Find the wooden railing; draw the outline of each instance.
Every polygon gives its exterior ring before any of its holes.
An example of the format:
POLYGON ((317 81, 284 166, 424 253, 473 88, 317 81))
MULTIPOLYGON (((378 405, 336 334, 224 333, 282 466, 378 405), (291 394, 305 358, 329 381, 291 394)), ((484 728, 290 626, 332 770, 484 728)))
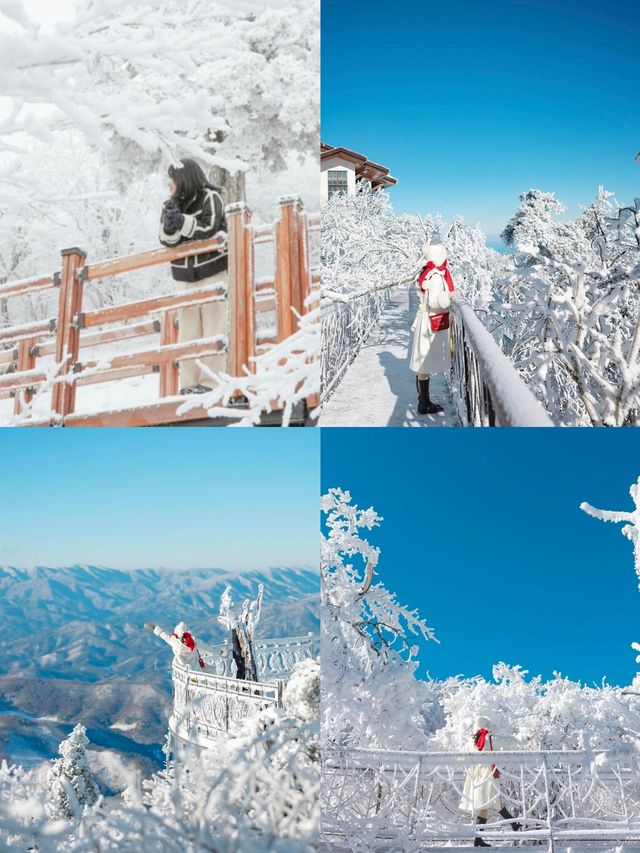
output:
POLYGON ((89 264, 86 255, 79 247, 62 250, 61 269, 51 275, 0 285, 0 300, 9 300, 46 291, 58 291, 58 311, 55 317, 0 329, 0 398, 14 397, 14 413, 24 425, 148 425, 204 418, 207 413, 197 407, 178 417, 179 362, 226 353, 228 375, 241 376, 253 369, 252 359, 297 330, 297 314, 304 314, 310 290, 319 287, 319 276, 312 276, 309 261, 309 232, 320 230, 319 215, 305 215, 299 197, 290 196, 279 199, 280 215, 274 224, 253 228, 250 209, 243 203, 227 206, 229 268, 227 286, 195 287, 156 297, 85 311, 83 301, 86 283, 99 283, 112 277, 220 249, 223 239, 218 237, 89 264), (113 408, 82 415, 76 412, 76 390, 85 385, 159 372, 159 402, 130 409, 113 408), (179 309, 221 301, 227 303, 227 336, 178 342, 179 309), (107 358, 82 360, 82 350, 154 335, 159 336, 158 344, 107 358), (255 279, 254 246, 266 243, 274 244, 273 275, 255 279), (51 392, 50 415, 39 419, 29 411, 35 394, 51 392), (272 334, 258 334, 256 317, 263 312, 273 312, 272 334))

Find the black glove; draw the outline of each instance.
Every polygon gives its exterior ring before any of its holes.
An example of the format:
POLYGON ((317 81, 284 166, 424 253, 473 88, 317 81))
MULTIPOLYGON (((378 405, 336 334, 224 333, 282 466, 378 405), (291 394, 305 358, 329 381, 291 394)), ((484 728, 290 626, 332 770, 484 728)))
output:
POLYGON ((179 231, 184 223, 184 215, 177 206, 174 204, 166 207, 163 212, 162 219, 164 231, 169 235, 171 235, 179 231))

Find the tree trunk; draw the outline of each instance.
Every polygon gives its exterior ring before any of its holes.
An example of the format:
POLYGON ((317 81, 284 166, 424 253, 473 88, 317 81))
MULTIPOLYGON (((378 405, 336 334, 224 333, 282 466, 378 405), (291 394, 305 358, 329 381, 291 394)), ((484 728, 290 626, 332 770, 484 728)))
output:
POLYGON ((246 177, 244 172, 240 172, 232 173, 221 167, 210 167, 208 178, 216 186, 220 187, 222 191, 222 198, 225 205, 246 200, 246 177))

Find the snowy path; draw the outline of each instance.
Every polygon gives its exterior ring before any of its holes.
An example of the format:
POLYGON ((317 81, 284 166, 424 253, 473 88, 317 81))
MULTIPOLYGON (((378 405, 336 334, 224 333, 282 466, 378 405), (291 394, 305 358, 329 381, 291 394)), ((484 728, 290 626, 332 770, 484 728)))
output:
POLYGON ((411 338, 410 329, 417 306, 417 293, 404 287, 393 290, 391 304, 380 319, 380 323, 363 346, 335 391, 323 407, 319 422, 323 427, 358 426, 458 426, 459 424, 446 378, 441 374, 431 379, 431 397, 446 408, 442 415, 419 416, 416 411, 417 397, 415 386, 415 375, 408 368, 408 350, 411 338))

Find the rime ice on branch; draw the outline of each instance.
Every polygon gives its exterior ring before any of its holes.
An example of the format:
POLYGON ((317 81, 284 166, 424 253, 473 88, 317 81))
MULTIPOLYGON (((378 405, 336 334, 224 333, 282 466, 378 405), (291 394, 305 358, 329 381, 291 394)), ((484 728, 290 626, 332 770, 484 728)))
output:
POLYGON ((373 508, 361 510, 352 503, 350 493, 337 488, 331 490, 321 499, 327 532, 322 539, 322 642, 323 737, 327 745, 343 745, 417 748, 423 742, 429 726, 423 712, 429 700, 429 687, 415 678, 417 647, 414 643, 419 638, 436 640, 433 631, 415 612, 398 603, 396 596, 371 577, 380 556, 380 550, 361 537, 361 531, 375 528, 382 521, 373 508))
POLYGON ((237 678, 252 681, 258 681, 257 669, 253 647, 254 633, 260 618, 264 586, 260 583, 257 596, 255 600, 244 599, 239 610, 234 609, 231 594, 231 587, 227 587, 221 597, 218 621, 231 632, 233 657, 237 670, 237 678))
POLYGON ((619 523, 625 523, 621 531, 633 544, 634 550, 635 569, 639 580, 640 589, 640 476, 637 482, 630 487, 630 494, 635 505, 635 511, 616 511, 596 509, 586 502, 581 503, 580 508, 589 515, 601 520, 619 523))

